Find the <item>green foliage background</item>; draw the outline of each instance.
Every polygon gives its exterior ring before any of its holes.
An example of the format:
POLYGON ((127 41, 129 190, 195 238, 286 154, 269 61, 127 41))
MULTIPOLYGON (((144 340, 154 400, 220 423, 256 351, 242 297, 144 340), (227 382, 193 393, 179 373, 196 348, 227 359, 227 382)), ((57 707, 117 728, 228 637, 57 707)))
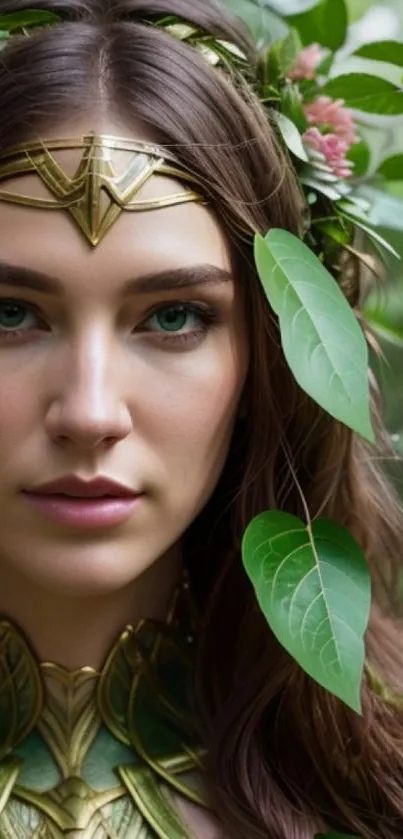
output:
MULTIPOLYGON (((377 172, 384 160, 396 154, 394 171, 389 171, 387 185, 379 183, 379 188, 384 190, 384 202, 377 200, 373 212, 373 220, 378 230, 393 246, 402 258, 400 262, 391 256, 386 267, 384 281, 370 292, 365 305, 365 313, 382 351, 382 358, 372 357, 372 363, 382 390, 386 422, 398 453, 403 455, 403 190, 403 115, 388 118, 369 113, 360 116, 360 130, 370 150, 370 171, 377 172)), ((342 7, 348 6, 349 34, 346 44, 337 52, 332 74, 336 82, 337 77, 350 72, 364 72, 401 86, 403 78, 403 0, 337 0, 321 1, 315 25, 311 14, 304 41, 309 44, 316 37, 323 45, 328 38, 337 39, 338 27, 342 30, 344 26, 342 7), (382 38, 402 42, 402 67, 353 55, 360 46, 382 38), (390 30, 384 35, 380 34, 377 21, 390 30)), ((284 16, 291 23, 290 15, 300 14, 318 4, 320 0, 224 0, 236 14, 246 20, 255 37, 262 36, 262 47, 267 41, 269 31, 272 42, 285 36, 284 16)), ((403 472, 398 464, 393 473, 403 488, 403 472)), ((333 49, 339 45, 328 42, 333 49)))

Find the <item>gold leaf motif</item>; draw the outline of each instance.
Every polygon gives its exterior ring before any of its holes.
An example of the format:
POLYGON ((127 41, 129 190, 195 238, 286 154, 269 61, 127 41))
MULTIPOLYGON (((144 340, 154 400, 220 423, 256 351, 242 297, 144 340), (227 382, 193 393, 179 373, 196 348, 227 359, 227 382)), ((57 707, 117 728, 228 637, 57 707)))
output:
POLYGON ((21 803, 16 804, 16 798, 8 810, 5 819, 0 818, 0 833, 4 829, 6 839, 64 839, 66 835, 83 839, 156 839, 154 831, 150 827, 123 786, 108 791, 94 792, 82 780, 71 778, 49 793, 34 793, 23 788, 17 788, 16 794, 21 803), (33 826, 39 822, 39 826, 35 830, 33 826))
POLYGON ((4 760, 0 768, 0 814, 2 813, 9 799, 16 781, 22 761, 16 757, 11 757, 4 760))
POLYGON ((132 627, 127 627, 118 640, 107 659, 101 675, 98 687, 97 700, 103 721, 111 733, 119 740, 126 745, 131 745, 128 733, 127 714, 134 675, 141 662, 141 657, 136 643, 135 632, 132 627))
POLYGON ((147 823, 151 825, 158 839, 195 839, 193 834, 180 818, 176 810, 170 805, 167 796, 163 794, 160 782, 150 769, 145 768, 121 767, 118 773, 147 823))
POLYGON ((0 760, 14 748, 33 730, 39 718, 43 705, 43 685, 34 656, 22 635, 18 630, 6 621, 0 621, 0 760))
POLYGON ((94 681, 100 677, 92 668, 84 668, 71 672, 59 666, 50 664, 42 664, 41 668, 46 680, 47 694, 46 704, 38 724, 38 728, 46 742, 59 766, 64 778, 80 775, 83 761, 101 726, 101 719, 94 698, 94 681))

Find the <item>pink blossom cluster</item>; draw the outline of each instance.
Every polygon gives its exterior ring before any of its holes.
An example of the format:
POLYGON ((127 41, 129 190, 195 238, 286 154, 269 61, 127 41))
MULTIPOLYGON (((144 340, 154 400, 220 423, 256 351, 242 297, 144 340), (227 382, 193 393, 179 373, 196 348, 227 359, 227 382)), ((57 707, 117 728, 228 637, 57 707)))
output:
MULTIPOLYGON (((344 101, 340 99, 334 100, 327 96, 322 95, 317 97, 314 101, 305 105, 304 110, 309 126, 303 135, 303 139, 307 146, 323 154, 329 166, 334 174, 341 178, 349 177, 352 173, 353 166, 347 157, 348 152, 353 144, 359 142, 359 138, 356 133, 356 127, 350 110, 344 107, 344 101)), ((300 53, 291 69, 287 74, 288 78, 293 81, 314 79, 321 61, 321 49, 318 43, 312 43, 300 53)))
POLYGON ((334 100, 327 96, 319 96, 311 103, 305 105, 304 110, 309 124, 320 127, 323 133, 333 133, 347 142, 348 147, 359 141, 356 131, 356 127, 350 110, 344 107, 344 100, 340 99, 334 100))
POLYGON ((316 43, 312 43, 299 54, 294 64, 287 74, 287 77, 292 80, 298 80, 305 79, 310 80, 314 78, 322 57, 320 45, 316 43))
MULTIPOLYGON (((359 142, 353 118, 350 110, 344 107, 344 101, 340 99, 332 99, 328 96, 319 96, 303 107, 309 126, 308 130, 303 134, 303 139, 307 146, 320 152, 325 158, 333 173, 340 178, 348 178, 352 173, 353 166, 347 155, 352 145, 359 142)), ((291 81, 314 79, 321 61, 321 47, 315 43, 308 46, 300 53, 287 75, 291 81)))
POLYGON ((348 160, 347 155, 352 145, 359 142, 354 121, 350 110, 344 107, 344 100, 333 100, 327 96, 319 96, 311 103, 304 106, 304 111, 310 126, 303 136, 305 143, 310 147, 322 153, 334 174, 341 178, 349 177, 352 173, 353 166, 352 162, 348 160))
POLYGON ((322 153, 332 171, 337 177, 344 178, 349 177, 352 173, 353 164, 346 156, 350 146, 346 141, 336 134, 332 133, 322 134, 317 127, 311 127, 304 133, 303 138, 306 145, 315 150, 322 153))

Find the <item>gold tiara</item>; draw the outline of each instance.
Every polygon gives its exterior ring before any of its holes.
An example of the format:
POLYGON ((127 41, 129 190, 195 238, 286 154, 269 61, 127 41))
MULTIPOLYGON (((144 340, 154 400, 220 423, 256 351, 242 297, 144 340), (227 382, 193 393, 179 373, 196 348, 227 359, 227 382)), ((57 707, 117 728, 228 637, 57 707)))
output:
POLYGON ((45 209, 64 209, 68 211, 93 247, 99 244, 123 211, 142 212, 192 202, 206 202, 198 187, 197 177, 189 173, 168 150, 149 143, 135 142, 126 138, 90 134, 77 139, 61 139, 23 144, 9 149, 0 154, 0 181, 32 173, 37 175, 53 197, 45 198, 18 192, 18 179, 13 190, 0 188, 0 201, 15 204, 45 209), (178 192, 144 200, 137 197, 143 187, 155 173, 176 179, 184 184, 184 188, 178 192), (83 155, 73 176, 67 174, 51 152, 59 150, 83 149, 83 155), (130 153, 127 167, 118 174, 112 165, 111 156, 114 151, 130 153))
MULTIPOLYGON (((168 150, 160 146, 104 135, 98 136, 90 134, 77 139, 41 141, 18 145, 0 153, 0 181, 32 173, 37 175, 50 192, 52 198, 41 198, 19 192, 17 187, 4 189, 0 187, 0 201, 44 209, 64 209, 68 211, 93 247, 98 245, 123 211, 146 211, 191 202, 206 202, 205 196, 207 187, 168 150), (154 174, 164 175, 178 180, 185 186, 181 191, 146 200, 136 198, 141 189, 154 174), (83 156, 73 177, 67 174, 52 153, 52 151, 83 148, 83 156), (117 173, 112 164, 111 151, 127 151, 131 156, 125 171, 117 173)), ((141 23, 162 30, 172 37, 189 45, 212 66, 230 71, 237 70, 245 74, 249 67, 247 56, 235 45, 225 40, 212 36, 176 16, 170 15, 154 20, 143 19, 141 23)), ((59 16, 42 10, 27 10, 21 13, 0 16, 0 47, 6 45, 9 38, 17 33, 28 37, 32 29, 56 25, 63 22, 59 16)), ((233 219, 236 228, 240 223, 233 219)))

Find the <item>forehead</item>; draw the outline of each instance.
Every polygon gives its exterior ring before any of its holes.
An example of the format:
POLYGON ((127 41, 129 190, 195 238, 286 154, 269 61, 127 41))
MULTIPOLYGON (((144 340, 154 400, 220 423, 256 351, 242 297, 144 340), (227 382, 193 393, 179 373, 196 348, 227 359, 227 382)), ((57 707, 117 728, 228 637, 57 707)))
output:
MULTIPOLYGON (((190 203, 139 212, 123 211, 104 238, 96 247, 91 246, 65 209, 47 210, 0 202, 0 259, 40 270, 62 278, 75 276, 108 277, 109 281, 122 270, 126 277, 128 264, 131 276, 142 273, 209 262, 230 270, 230 252, 227 238, 211 207, 198 203, 190 203)), ((50 141, 68 137, 82 137, 90 134, 105 135, 138 143, 154 144, 156 139, 151 129, 141 123, 128 127, 121 119, 94 112, 86 117, 68 121, 47 131, 46 138, 50 141)), ((183 184, 171 177, 154 174, 136 195, 138 199, 146 200, 158 198, 162 195, 172 195, 183 189, 183 184)), ((36 174, 18 177, 18 190, 40 198, 49 197, 47 188, 36 174)), ((57 161, 70 178, 74 176, 83 154, 82 148, 57 151, 57 161)), ((127 164, 127 154, 113 150, 111 161, 119 174, 127 164)), ((7 182, 3 181, 1 187, 7 187, 7 182)))
MULTIPOLYGON (((133 212, 123 211, 104 238, 95 248, 90 245, 66 209, 44 209, 0 202, 0 259, 61 276, 61 271, 85 273, 89 270, 109 274, 130 263, 132 271, 157 271, 167 267, 185 267, 199 261, 229 268, 230 262, 228 244, 219 224, 210 207, 196 202, 133 212)), ((163 196, 174 195, 183 190, 183 184, 170 176, 155 174, 142 187, 136 196, 139 200, 157 202, 163 196)), ((3 182, 2 187, 38 198, 49 198, 49 191, 37 175, 28 174, 3 182)), ((72 149, 57 152, 57 159, 64 172, 73 178, 82 157, 82 150, 72 149)), ((127 164, 127 154, 116 152, 112 158, 117 171, 127 164)))

